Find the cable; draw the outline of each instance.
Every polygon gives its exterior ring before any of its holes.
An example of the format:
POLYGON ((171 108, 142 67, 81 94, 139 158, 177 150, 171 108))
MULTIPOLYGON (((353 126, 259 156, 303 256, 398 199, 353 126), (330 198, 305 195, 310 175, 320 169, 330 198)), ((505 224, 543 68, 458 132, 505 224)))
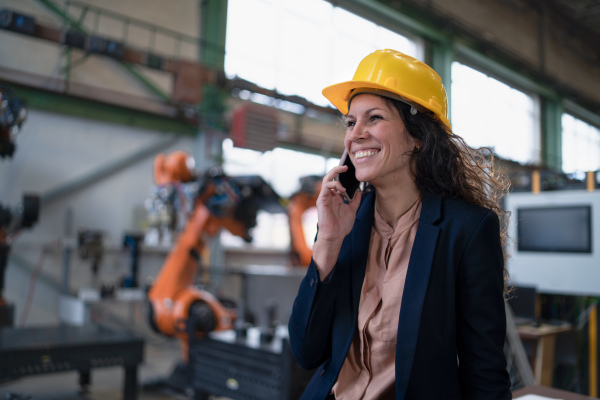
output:
POLYGON ((26 300, 21 317, 19 321, 19 326, 23 327, 27 319, 32 303, 35 286, 45 260, 45 257, 48 249, 44 246, 41 252, 40 257, 33 272, 31 276, 26 300))

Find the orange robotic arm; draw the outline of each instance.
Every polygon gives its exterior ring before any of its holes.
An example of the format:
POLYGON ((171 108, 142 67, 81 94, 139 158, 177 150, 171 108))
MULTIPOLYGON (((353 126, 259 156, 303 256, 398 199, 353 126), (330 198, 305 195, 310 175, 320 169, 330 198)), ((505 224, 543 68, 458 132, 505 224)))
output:
MULTIPOLYGON (((189 334, 201 335, 214 330, 231 329, 236 315, 234 311, 225 307, 219 300, 209 293, 194 286, 200 261, 200 255, 205 245, 205 237, 215 236, 222 227, 236 235, 250 241, 249 229, 255 225, 257 204, 265 204, 265 199, 279 199, 270 189, 262 180, 250 179, 242 180, 240 184, 243 190, 237 187, 233 179, 226 177, 218 171, 205 176, 193 202, 194 206, 188 217, 185 227, 173 249, 168 256, 148 295, 150 306, 150 324, 157 332, 180 338, 182 345, 183 357, 187 361, 189 334)), ((191 163, 186 152, 174 152, 167 156, 162 155, 156 156, 154 168, 156 183, 160 185, 177 185, 195 180, 190 170, 191 163)))
POLYGON ((164 265, 148 295, 152 310, 152 324, 155 329, 168 336, 176 336, 181 340, 183 355, 187 360, 188 336, 190 332, 202 333, 233 328, 235 313, 221 304, 213 295, 194 286, 199 263, 199 256, 205 244, 202 239, 203 233, 211 236, 215 234, 221 226, 226 226, 235 232, 239 228, 236 223, 228 218, 222 219, 214 218, 203 204, 198 203, 175 247, 168 256, 164 265))

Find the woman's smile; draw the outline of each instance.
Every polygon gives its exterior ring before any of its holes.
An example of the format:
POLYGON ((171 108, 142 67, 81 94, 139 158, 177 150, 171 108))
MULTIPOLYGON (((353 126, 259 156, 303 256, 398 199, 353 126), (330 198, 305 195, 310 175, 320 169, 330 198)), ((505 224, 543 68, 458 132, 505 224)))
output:
POLYGON ((369 158, 379 153, 379 150, 371 149, 373 150, 359 150, 355 152, 354 153, 354 158, 356 162, 359 162, 359 160, 363 160, 367 158, 369 158))

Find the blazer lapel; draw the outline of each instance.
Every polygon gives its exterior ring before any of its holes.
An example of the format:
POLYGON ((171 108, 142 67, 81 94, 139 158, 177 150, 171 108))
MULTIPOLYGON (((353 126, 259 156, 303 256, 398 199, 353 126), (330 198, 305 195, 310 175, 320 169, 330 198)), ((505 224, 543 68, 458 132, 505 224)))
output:
POLYGON ((351 267, 353 312, 354 324, 356 319, 360 299, 360 295, 365 274, 370 241, 371 230, 373 223, 374 204, 375 194, 373 190, 364 196, 359 209, 357 212, 356 220, 351 237, 351 267))
POLYGON ((412 366, 419 330, 423 302, 427 288, 437 240, 440 229, 434 223, 441 217, 441 197, 425 194, 423 197, 423 201, 419 224, 411 253, 402 301, 397 339, 396 362, 396 399, 404 399, 412 366))

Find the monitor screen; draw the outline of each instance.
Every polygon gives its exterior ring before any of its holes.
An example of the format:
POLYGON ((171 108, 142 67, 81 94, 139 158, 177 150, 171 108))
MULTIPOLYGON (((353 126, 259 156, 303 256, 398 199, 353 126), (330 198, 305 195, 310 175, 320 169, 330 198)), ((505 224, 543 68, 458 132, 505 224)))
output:
POLYGON ((559 252, 592 253, 591 212, 591 205, 578 205, 576 206, 517 208, 517 218, 518 250, 536 252, 559 252))

